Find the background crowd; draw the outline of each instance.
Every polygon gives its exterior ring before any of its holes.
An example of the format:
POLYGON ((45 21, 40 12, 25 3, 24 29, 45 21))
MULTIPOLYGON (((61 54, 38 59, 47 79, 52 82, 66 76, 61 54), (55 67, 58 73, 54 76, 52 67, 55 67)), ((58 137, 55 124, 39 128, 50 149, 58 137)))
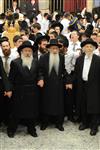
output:
MULTIPOLYGON (((23 46, 26 41, 26 47, 32 48, 33 56, 38 60, 42 65, 41 56, 47 53, 49 48, 48 43, 52 45, 53 39, 56 44, 59 48, 59 53, 63 55, 65 59, 64 65, 68 76, 73 77, 75 71, 75 67, 76 61, 84 52, 81 43, 87 40, 91 39, 93 41, 86 44, 91 43, 95 46, 95 50, 92 52, 100 57, 100 14, 93 12, 94 13, 87 12, 86 8, 83 9, 82 12, 71 13, 69 12, 62 12, 56 11, 52 13, 43 13, 38 10, 38 6, 36 5, 34 0, 32 0, 30 5, 27 6, 27 11, 23 13, 20 8, 17 7, 17 2, 14 0, 12 8, 8 10, 4 13, 0 14, 0 54, 4 69, 6 73, 7 77, 9 77, 9 71, 10 75, 12 81, 12 73, 10 72, 10 68, 12 65, 12 61, 19 58, 21 49, 26 48, 23 46), (93 44, 97 42, 97 45, 93 44)), ((77 107, 76 90, 76 86, 73 82, 74 86, 72 90, 71 84, 68 85, 68 91, 64 90, 64 100, 65 98, 64 104, 65 108, 64 109, 64 115, 67 116, 69 121, 76 122, 81 122, 81 115, 77 107)), ((2 124, 2 120, 8 126, 8 119, 12 111, 11 101, 9 105, 9 100, 6 96, 10 97, 10 93, 6 92, 4 97, 4 88, 2 84, 2 80, 0 79, 1 84, 0 107, 0 121, 2 124)), ((46 117, 41 115, 41 107, 39 111, 39 117, 35 123, 37 123, 41 120, 46 122, 46 117)), ((41 100, 42 98, 42 92, 39 88, 39 95, 41 100)), ((14 122, 19 122, 13 119, 13 122, 11 121, 10 129, 14 123, 14 122)), ((43 124, 41 128, 43 130, 46 128, 47 124, 43 124)), ((64 130, 61 125, 56 127, 60 130, 64 130)), ((28 126, 32 126, 32 121, 29 120, 28 126)), ((61 116, 58 120, 63 122, 61 116)), ((18 75, 18 79, 17 84, 20 80, 20 77, 18 75)), ((54 90, 51 94, 56 95, 54 90)), ((26 76, 26 78, 31 78, 31 76, 26 76)), ((30 111, 30 105, 27 111, 30 111)), ((29 133, 32 132, 29 127, 29 133)), ((11 90, 8 85, 7 89, 11 90)), ((40 87, 42 83, 38 83, 40 87)), ((24 109, 21 107, 19 106, 20 109, 24 109)), ((41 102, 38 104, 41 106, 41 102)), ((12 134, 8 135, 12 137, 12 134)), ((48 104, 44 106, 47 107, 48 104)), ((37 136, 36 134, 32 136, 37 136)), ((35 80, 35 76, 33 80, 35 80)), ((31 92, 31 86, 30 89, 31 92)), ((53 89, 53 84, 52 87, 53 89)), ((99 118, 98 121, 99 123, 99 118)))

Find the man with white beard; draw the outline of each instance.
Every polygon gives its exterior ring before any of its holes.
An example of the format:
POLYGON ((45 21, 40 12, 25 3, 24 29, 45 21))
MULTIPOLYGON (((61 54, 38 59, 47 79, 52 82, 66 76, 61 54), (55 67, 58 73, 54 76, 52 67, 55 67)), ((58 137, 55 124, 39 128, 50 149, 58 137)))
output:
POLYGON ((60 54, 59 53, 59 48, 61 48, 61 45, 59 44, 57 39, 51 39, 49 44, 47 46, 49 53, 47 53, 41 56, 39 62, 39 78, 38 85, 42 88, 43 92, 43 98, 41 103, 42 111, 42 115, 41 130, 45 130, 48 125, 48 121, 51 121, 52 118, 54 124, 55 124, 57 129, 61 131, 64 131, 63 125, 64 113, 64 86, 66 86, 66 89, 72 89, 71 79, 70 78, 66 72, 64 62, 64 56, 60 54))
POLYGON ((37 78, 37 72, 38 66, 37 59, 35 58, 33 58, 33 48, 30 42, 29 41, 25 41, 18 49, 18 51, 20 55, 20 57, 13 61, 12 60, 11 67, 9 77, 11 84, 12 82, 13 88, 13 100, 11 118, 10 118, 8 127, 7 132, 9 137, 14 137, 16 130, 20 120, 25 120, 26 124, 28 128, 28 132, 31 136, 36 137, 37 137, 35 126, 38 115, 38 97, 37 78))

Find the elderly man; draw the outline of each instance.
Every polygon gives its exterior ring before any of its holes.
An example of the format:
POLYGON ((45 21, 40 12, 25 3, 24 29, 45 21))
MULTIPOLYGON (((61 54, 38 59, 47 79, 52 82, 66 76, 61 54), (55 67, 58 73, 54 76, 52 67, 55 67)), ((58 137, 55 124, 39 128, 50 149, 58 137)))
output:
POLYGON ((41 130, 45 130, 48 124, 48 121, 50 121, 50 118, 53 119, 54 123, 56 126, 60 131, 64 131, 63 125, 64 109, 64 86, 65 84, 66 88, 72 88, 71 80, 70 77, 67 81, 67 74, 65 69, 64 60, 64 56, 60 54, 59 53, 59 48, 61 48, 61 45, 59 44, 57 39, 52 39, 51 41, 50 39, 50 44, 47 45, 48 50, 49 48, 49 53, 46 54, 41 56, 39 62, 39 79, 38 84, 42 89, 43 87, 43 98, 41 103, 43 117, 42 120, 41 130))
POLYGON ((93 52, 98 46, 96 42, 91 39, 87 39, 81 43, 81 47, 83 48, 84 54, 77 59, 75 69, 75 76, 77 87, 77 102, 80 113, 81 111, 81 116, 82 122, 79 127, 79 130, 83 130, 89 127, 90 127, 91 131, 90 130, 90 135, 96 135, 96 134, 98 130, 98 117, 100 113, 100 76, 100 57, 96 56, 93 52))
POLYGON ((37 80, 37 72, 38 66, 37 59, 33 58, 33 48, 30 42, 29 41, 25 41, 18 49, 18 51, 20 55, 20 57, 13 61, 12 60, 9 78, 13 86, 13 105, 12 112, 7 132, 9 137, 14 137, 15 132, 17 128, 18 124, 20 120, 24 119, 26 123, 28 128, 28 132, 31 136, 36 137, 37 137, 37 135, 35 127, 36 120, 38 116, 38 99, 37 80))

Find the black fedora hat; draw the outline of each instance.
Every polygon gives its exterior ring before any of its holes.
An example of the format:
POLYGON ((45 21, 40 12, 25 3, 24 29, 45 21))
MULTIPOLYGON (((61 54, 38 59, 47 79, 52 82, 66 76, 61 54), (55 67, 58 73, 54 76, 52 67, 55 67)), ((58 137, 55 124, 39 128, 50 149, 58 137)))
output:
POLYGON ((49 42, 50 38, 48 35, 42 35, 40 36, 36 39, 35 44, 39 44, 40 42, 41 41, 45 39, 46 40, 49 42))
POLYGON ((88 39, 87 39, 81 43, 81 47, 83 47, 87 44, 91 44, 92 45, 97 49, 98 48, 98 44, 90 38, 88 39))
POLYGON ((24 41, 19 47, 17 51, 19 52, 17 53, 21 53, 21 51, 25 48, 31 48, 33 51, 33 47, 30 41, 24 41))
POLYGON ((67 47, 68 49, 69 43, 69 42, 67 38, 64 40, 60 39, 62 40, 58 40, 60 44, 61 43, 64 47, 67 47))
POLYGON ((60 31, 64 30, 63 29, 63 25, 59 22, 54 22, 51 26, 52 28, 59 27, 60 27, 60 31))
POLYGON ((58 46, 60 49, 62 46, 63 45, 59 44, 57 39, 51 39, 49 43, 46 47, 49 48, 52 46, 58 46))

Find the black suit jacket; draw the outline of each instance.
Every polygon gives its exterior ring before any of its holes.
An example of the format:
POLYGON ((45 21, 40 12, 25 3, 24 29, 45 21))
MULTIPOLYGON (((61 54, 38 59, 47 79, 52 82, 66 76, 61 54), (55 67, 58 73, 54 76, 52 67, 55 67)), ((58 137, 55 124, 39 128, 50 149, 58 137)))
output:
POLYGON ((32 118, 37 117, 38 113, 38 93, 37 80, 38 68, 38 64, 37 59, 34 58, 32 62, 32 65, 30 71, 27 67, 23 67, 21 58, 17 58, 11 62, 11 67, 9 75, 9 78, 13 86, 13 100, 14 98, 13 105, 13 113, 16 117, 21 118, 32 118))
MULTIPOLYGON (((94 114, 96 113, 100 113, 100 57, 99 57, 94 54, 93 55, 93 56, 89 72, 88 77, 88 83, 87 98, 87 112, 90 113, 94 114)), ((75 74, 74 78, 76 83, 77 91, 77 104, 80 105, 81 105, 83 90, 82 72, 83 71, 84 59, 85 55, 84 54, 78 58, 76 62, 75 69, 75 74)), ((79 105, 78 108, 80 107, 79 105)))
POLYGON ((64 60, 64 56, 60 54, 59 55, 60 60, 59 65, 59 67, 58 76, 52 68, 51 74, 49 74, 49 58, 50 54, 49 53, 45 53, 47 54, 42 55, 39 60, 39 80, 42 79, 44 80, 43 94, 42 105, 41 104, 42 108, 42 113, 50 115, 62 115, 64 112, 64 88, 65 84, 69 82, 71 83, 71 80, 69 81, 67 73, 65 69, 64 60))
POLYGON ((9 91, 12 89, 11 85, 9 81, 5 71, 3 67, 3 63, 1 57, 0 58, 0 78, 1 76, 0 83, 1 85, 0 86, 1 90, 0 88, 1 92, 2 90, 9 91), (2 85, 3 85, 3 86, 2 87, 2 85))

